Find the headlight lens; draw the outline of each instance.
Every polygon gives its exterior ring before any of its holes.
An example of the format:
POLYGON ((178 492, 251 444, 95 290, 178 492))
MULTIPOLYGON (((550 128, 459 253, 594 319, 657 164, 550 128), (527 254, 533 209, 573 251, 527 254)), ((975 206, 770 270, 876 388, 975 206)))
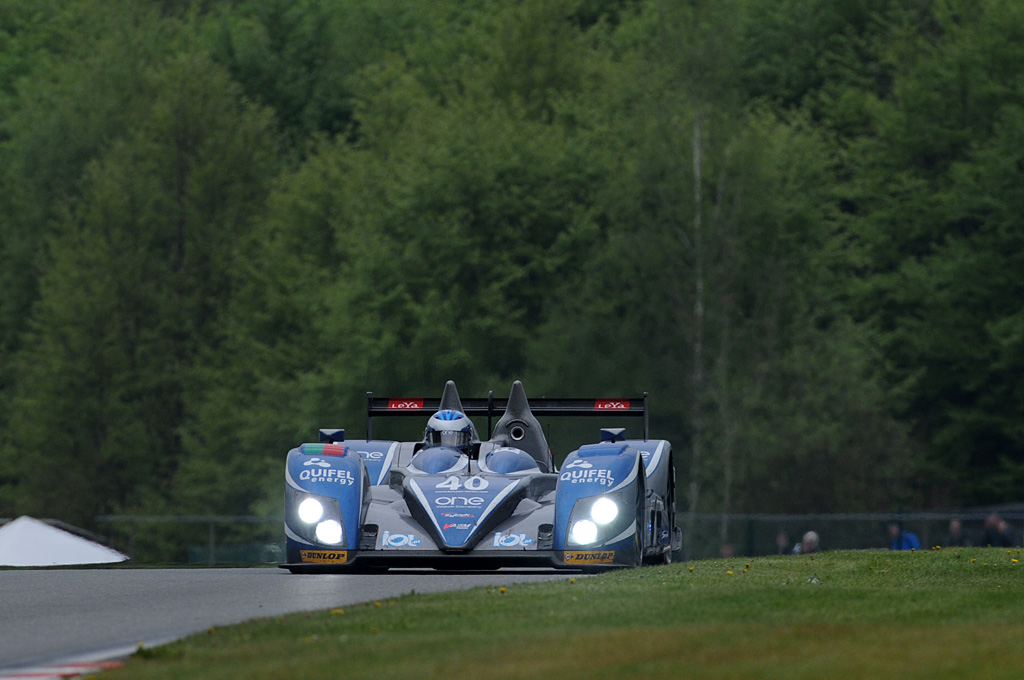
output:
POLYGON ((607 497, 596 500, 591 509, 591 516, 594 522, 600 525, 605 525, 615 520, 618 515, 618 507, 616 503, 607 497))
POLYGON ((298 507, 298 516, 305 523, 312 524, 320 520, 324 514, 324 508, 321 502, 315 498, 310 497, 303 500, 298 507))
POLYGON ((342 525, 337 521, 332 519, 321 522, 316 526, 316 539, 322 543, 332 545, 340 543, 342 539, 342 525))
POLYGON ((593 543, 597 540, 598 534, 598 530, 597 526, 593 521, 584 519, 575 522, 571 527, 570 534, 572 541, 580 545, 585 545, 593 543))
POLYGON ((296 489, 286 496, 286 526, 305 542, 326 545, 337 545, 344 542, 346 535, 342 513, 337 499, 325 496, 320 496, 296 489))
POLYGON ((570 514, 565 540, 567 546, 584 546, 593 547, 605 545, 613 538, 624 539, 631 525, 636 521, 634 515, 629 509, 633 500, 623 493, 617 493, 585 497, 577 499, 570 514))

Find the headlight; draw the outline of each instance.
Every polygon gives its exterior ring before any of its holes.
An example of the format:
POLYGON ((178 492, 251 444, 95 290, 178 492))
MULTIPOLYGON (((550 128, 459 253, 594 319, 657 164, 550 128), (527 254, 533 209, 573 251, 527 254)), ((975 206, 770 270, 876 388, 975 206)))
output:
POLYGON ((318 521, 323 517, 324 511, 322 503, 315 498, 309 497, 301 502, 298 507, 298 516, 304 523, 312 524, 318 521))
POLYGON ((317 525, 315 533, 318 541, 324 544, 334 545, 341 542, 343 536, 342 525, 337 521, 332 519, 321 522, 317 525))
POLYGON ((286 525, 305 541, 325 545, 337 545, 344 542, 345 536, 342 513, 337 499, 324 496, 319 496, 303 491, 296 490, 286 496, 286 525))
POLYGON ((607 497, 602 497, 595 501, 591 509, 591 516, 594 522, 601 525, 605 525, 611 523, 618 515, 618 507, 616 503, 607 497))
POLYGON ((622 493, 579 498, 574 504, 567 527, 566 544, 570 546, 601 546, 614 539, 622 539, 635 519, 632 513, 626 510, 631 504, 622 493))
POLYGON ((598 530, 597 526, 593 521, 584 519, 575 522, 572 526, 570 532, 570 537, 573 542, 580 545, 586 545, 596 542, 598 535, 598 530))

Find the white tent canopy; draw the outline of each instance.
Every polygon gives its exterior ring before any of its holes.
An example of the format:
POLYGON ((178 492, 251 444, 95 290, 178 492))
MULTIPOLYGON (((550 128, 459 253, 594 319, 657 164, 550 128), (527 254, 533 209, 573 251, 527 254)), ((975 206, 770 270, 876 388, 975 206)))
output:
POLYGON ((129 558, 125 555, 112 549, 27 516, 23 516, 0 527, 0 566, 49 566, 99 564, 122 562, 129 558))

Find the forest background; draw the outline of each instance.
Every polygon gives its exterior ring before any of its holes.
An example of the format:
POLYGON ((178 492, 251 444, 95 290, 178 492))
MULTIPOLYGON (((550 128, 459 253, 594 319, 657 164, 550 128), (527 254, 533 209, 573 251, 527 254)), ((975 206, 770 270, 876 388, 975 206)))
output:
POLYGON ((0 20, 0 517, 34 514, 90 528, 106 514, 280 514, 284 453, 328 425, 362 432, 366 391, 389 396, 437 396, 452 378, 464 396, 502 395, 519 378, 531 396, 652 396, 652 434, 673 441, 682 511, 816 513, 954 508, 1021 500, 1024 469, 1024 3, 1004 0, 3 0, 0 20))

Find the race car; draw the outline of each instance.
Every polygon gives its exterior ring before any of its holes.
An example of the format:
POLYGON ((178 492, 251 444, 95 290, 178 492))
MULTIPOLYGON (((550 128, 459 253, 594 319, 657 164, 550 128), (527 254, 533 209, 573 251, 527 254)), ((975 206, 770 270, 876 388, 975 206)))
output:
POLYGON ((591 571, 668 562, 679 548, 681 533, 675 522, 675 476, 670 442, 648 437, 648 396, 637 399, 528 399, 520 381, 514 383, 508 398, 460 399, 454 382, 448 381, 440 399, 396 399, 367 396, 367 439, 346 439, 344 429, 321 429, 318 443, 304 443, 288 452, 285 473, 286 568, 294 573, 372 571, 406 567, 462 570, 528 566, 591 571), (604 427, 599 440, 569 452, 559 470, 538 417, 643 417, 643 438, 627 438, 624 427, 604 427), (410 443, 372 438, 374 416, 419 416, 428 419, 422 441, 410 443), (486 416, 489 438, 481 441, 472 417, 486 416))

